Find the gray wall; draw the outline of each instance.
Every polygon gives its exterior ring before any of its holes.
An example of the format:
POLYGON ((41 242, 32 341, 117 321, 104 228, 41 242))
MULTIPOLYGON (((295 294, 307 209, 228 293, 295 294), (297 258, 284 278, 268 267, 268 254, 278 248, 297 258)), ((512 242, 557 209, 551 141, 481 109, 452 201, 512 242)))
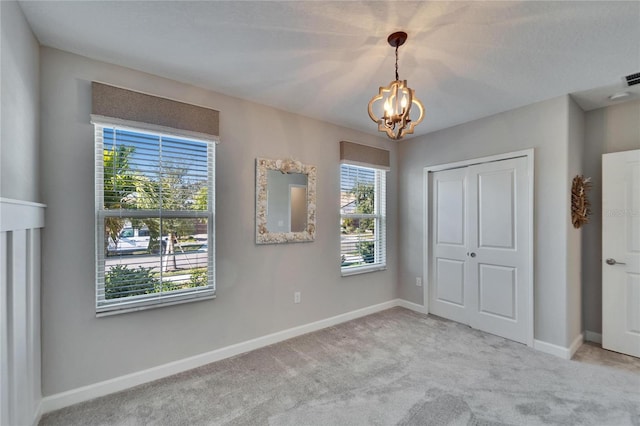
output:
MULTIPOLYGON (((40 261, 40 231, 37 226, 24 218, 41 207, 30 206, 21 208, 18 220, 11 220, 13 227, 6 227, 5 214, 1 218, 3 231, 0 237, 0 424, 33 424, 41 398, 40 261)), ((39 57, 39 46, 18 4, 13 1, 0 1, 0 81, 0 197, 32 202, 39 202, 39 57)))
POLYGON ((48 48, 41 48, 42 193, 48 206, 43 241, 43 395, 50 395, 206 352, 274 332, 394 299, 396 295, 397 261, 396 232, 396 143, 384 138, 361 133, 147 74, 48 48), (92 80, 218 109, 220 113, 221 143, 217 149, 216 217, 217 299, 101 318, 95 318, 94 261, 94 179, 93 129, 89 121, 92 80), (350 140, 391 150, 393 168, 389 175, 388 208, 388 270, 341 278, 339 259, 339 144, 340 140, 350 140), (289 157, 317 166, 317 237, 314 243, 256 246, 255 241, 255 157, 278 158, 289 157), (302 291, 302 304, 293 304, 293 291, 302 291))
POLYGON ((565 347, 576 337, 568 328, 567 289, 567 271, 569 212, 568 195, 570 186, 568 164, 569 113, 571 102, 568 96, 563 96, 429 134, 423 137, 400 142, 398 170, 399 179, 399 297, 419 304, 423 304, 423 288, 415 286, 415 278, 423 274, 423 207, 424 203, 423 172, 424 167, 531 148, 535 149, 534 239, 535 273, 534 289, 535 317, 534 331, 535 339, 565 347))
POLYGON ((601 189, 602 175, 601 171, 602 163, 602 154, 636 149, 640 149, 640 101, 635 101, 590 111, 585 114, 585 142, 584 175, 592 177, 593 189, 589 194, 589 198, 592 204, 592 215, 589 223, 585 225, 582 243, 583 263, 582 261, 584 328, 587 332, 602 333, 602 265, 601 210, 602 194, 601 189))
POLYGON ((39 162, 38 153, 39 134, 39 46, 16 1, 1 1, 1 29, 0 62, 2 66, 1 74, 0 153, 0 197, 39 202, 39 162))

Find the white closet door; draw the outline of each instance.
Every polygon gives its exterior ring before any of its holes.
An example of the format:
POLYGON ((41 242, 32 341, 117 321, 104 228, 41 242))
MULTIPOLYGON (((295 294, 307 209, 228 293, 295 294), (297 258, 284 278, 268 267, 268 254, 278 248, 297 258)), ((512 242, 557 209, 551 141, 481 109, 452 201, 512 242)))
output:
POLYGON ((469 256, 467 262, 469 298, 471 302, 469 311, 470 323, 472 327, 516 341, 526 343, 528 326, 528 288, 529 270, 528 211, 527 159, 523 157, 472 166, 468 168, 468 195, 470 200, 469 219, 469 256))
POLYGON ((438 172, 433 175, 431 197, 432 195, 432 251, 430 297, 430 313, 463 323, 468 324, 467 297, 465 286, 465 264, 467 257, 467 217, 466 168, 438 172))
POLYGON ((429 311, 433 314, 466 324, 481 330, 523 343, 527 343, 529 324, 529 224, 532 219, 529 214, 527 159, 522 157, 433 173, 431 181, 431 248, 429 300, 429 311))

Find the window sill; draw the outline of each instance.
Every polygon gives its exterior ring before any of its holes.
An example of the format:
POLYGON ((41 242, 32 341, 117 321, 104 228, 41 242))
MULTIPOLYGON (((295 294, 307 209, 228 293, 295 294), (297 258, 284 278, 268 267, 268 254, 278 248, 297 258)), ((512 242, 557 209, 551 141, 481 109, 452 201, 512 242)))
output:
POLYGON ((131 306, 109 307, 99 307, 96 312, 96 318, 104 317, 146 310, 159 308, 181 304, 201 301, 206 300, 214 299, 217 297, 213 291, 208 294, 192 294, 188 296, 182 296, 181 298, 172 300, 161 300, 150 302, 150 301, 131 306))
POLYGON ((379 265, 366 266, 354 268, 345 269, 341 269, 341 276, 343 277, 373 272, 382 271, 387 269, 386 265, 382 265, 378 264, 379 265))

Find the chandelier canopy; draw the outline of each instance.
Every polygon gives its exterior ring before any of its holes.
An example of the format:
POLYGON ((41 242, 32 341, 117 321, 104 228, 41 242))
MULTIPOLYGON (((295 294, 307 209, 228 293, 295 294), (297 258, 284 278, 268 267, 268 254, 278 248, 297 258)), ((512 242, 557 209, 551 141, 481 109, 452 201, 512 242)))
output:
POLYGON ((421 122, 424 116, 424 108, 422 104, 415 95, 414 90, 408 87, 406 80, 400 80, 398 74, 398 48, 405 43, 408 35, 404 32, 396 32, 388 36, 387 40, 390 45, 395 48, 395 80, 391 82, 388 86, 380 86, 378 94, 371 99, 368 105, 368 111, 369 115, 374 122, 378 123, 378 130, 386 133, 389 138, 395 140, 402 139, 404 135, 413 133, 415 126, 421 122), (383 112, 381 117, 376 116, 374 109, 383 112), (411 118, 412 111, 419 116, 414 119, 411 118))

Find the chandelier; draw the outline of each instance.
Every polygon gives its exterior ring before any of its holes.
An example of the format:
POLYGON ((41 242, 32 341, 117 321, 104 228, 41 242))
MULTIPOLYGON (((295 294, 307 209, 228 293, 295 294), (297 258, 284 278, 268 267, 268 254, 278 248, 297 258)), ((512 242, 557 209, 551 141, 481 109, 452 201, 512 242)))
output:
POLYGON ((408 35, 404 32, 396 32, 388 36, 387 40, 390 45, 395 48, 395 80, 391 82, 388 86, 380 86, 378 94, 371 99, 368 105, 368 111, 369 115, 374 122, 378 123, 378 130, 386 133, 389 138, 395 140, 402 139, 404 135, 413 133, 415 126, 421 122, 424 116, 424 108, 422 104, 415 96, 414 90, 408 87, 406 80, 399 80, 398 73, 398 48, 405 43, 408 35), (382 117, 377 117, 374 112, 374 104, 379 103, 382 107, 382 117), (410 114, 414 104, 417 108, 419 116, 412 121, 410 114))

